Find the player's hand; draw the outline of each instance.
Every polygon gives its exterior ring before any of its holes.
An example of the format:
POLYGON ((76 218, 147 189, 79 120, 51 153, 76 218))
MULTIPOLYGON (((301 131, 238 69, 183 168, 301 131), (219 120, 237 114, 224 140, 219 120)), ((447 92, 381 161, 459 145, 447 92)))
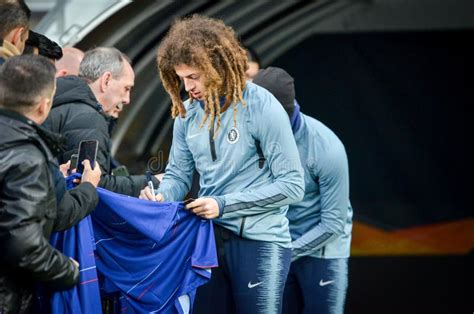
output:
POLYGON ((139 198, 142 199, 154 201, 163 202, 164 200, 164 198, 162 194, 160 193, 155 196, 153 194, 151 190, 147 185, 145 188, 140 191, 140 193, 139 198))
POLYGON ((219 216, 219 207, 217 201, 213 198, 200 198, 186 205, 186 209, 187 209, 199 216, 203 218, 210 219, 215 218, 219 216))

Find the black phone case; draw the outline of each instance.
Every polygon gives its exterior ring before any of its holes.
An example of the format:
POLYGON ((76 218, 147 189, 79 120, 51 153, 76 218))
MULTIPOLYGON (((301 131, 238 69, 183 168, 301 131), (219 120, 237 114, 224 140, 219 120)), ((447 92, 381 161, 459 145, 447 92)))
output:
POLYGON ((85 140, 80 142, 79 147, 78 159, 77 166, 77 172, 79 173, 83 173, 84 167, 81 163, 86 159, 90 160, 91 166, 93 169, 95 166, 95 162, 97 154, 98 146, 98 141, 96 140, 85 140))

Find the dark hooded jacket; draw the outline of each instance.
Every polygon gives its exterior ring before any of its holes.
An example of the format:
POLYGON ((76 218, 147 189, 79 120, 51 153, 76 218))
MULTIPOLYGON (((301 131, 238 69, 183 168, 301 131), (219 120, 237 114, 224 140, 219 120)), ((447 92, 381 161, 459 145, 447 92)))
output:
MULTIPOLYGON (((101 180, 99 186, 114 192, 134 196, 138 196, 141 189, 145 187, 147 183, 146 176, 115 176, 111 175, 111 131, 117 120, 105 114, 92 91, 85 81, 76 76, 61 77, 57 79, 57 88, 52 109, 47 120, 43 125, 47 128, 56 133, 60 133, 67 138, 67 147, 65 153, 59 155, 58 159, 60 163, 65 163, 70 159, 71 155, 78 152, 79 143, 83 140, 97 140, 99 144, 96 160, 99 162, 102 172, 101 180)), ((153 183, 158 186, 159 182, 152 176, 153 183)))
POLYGON ((71 213, 57 213, 54 185, 49 166, 55 162, 39 127, 35 123, 16 113, 4 109, 0 109, 0 260, 0 313, 24 313, 30 310, 37 282, 42 282, 56 289, 67 289, 77 283, 79 276, 78 270, 70 259, 52 247, 48 241, 52 231, 70 227, 78 218, 73 218, 71 213), (64 222, 71 220, 71 224, 64 222))

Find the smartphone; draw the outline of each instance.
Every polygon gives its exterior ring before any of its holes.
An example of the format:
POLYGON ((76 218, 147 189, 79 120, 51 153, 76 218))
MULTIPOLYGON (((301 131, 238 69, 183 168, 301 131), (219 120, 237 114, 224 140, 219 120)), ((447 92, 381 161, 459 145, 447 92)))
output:
POLYGON ((77 173, 83 173, 84 168, 82 164, 82 162, 86 159, 90 160, 91 168, 94 169, 95 162, 97 154, 98 146, 98 141, 96 140, 84 140, 79 143, 79 149, 77 165, 77 173))
POLYGON ((122 165, 117 167, 112 170, 112 175, 117 176, 128 176, 130 175, 128 170, 126 166, 122 165))
POLYGON ((76 168, 77 168, 78 156, 78 154, 72 154, 70 160, 70 166, 68 170, 68 174, 71 174, 72 170, 76 168))

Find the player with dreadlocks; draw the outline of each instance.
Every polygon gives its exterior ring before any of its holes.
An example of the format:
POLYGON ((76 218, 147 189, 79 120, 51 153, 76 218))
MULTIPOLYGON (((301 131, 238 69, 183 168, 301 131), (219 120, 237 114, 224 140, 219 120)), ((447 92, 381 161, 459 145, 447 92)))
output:
MULTIPOLYGON (((216 133, 220 126, 220 113, 226 111, 232 104, 234 115, 234 123, 236 125, 237 105, 240 101, 245 105, 242 94, 246 83, 245 74, 247 67, 247 61, 246 52, 239 44, 232 29, 227 27, 221 22, 196 17, 193 19, 185 20, 181 23, 175 23, 173 31, 161 46, 158 57, 158 63, 161 79, 165 88, 172 98, 172 112, 173 118, 178 116, 185 117, 186 111, 180 97, 180 79, 175 71, 175 66, 192 64, 202 72, 206 72, 206 78, 204 82, 205 94, 199 96, 204 102, 205 117, 200 126, 203 126, 209 117, 209 130, 217 117, 217 124, 216 133), (202 27, 209 27, 211 22, 215 28, 213 32, 193 31, 187 32, 185 28, 191 27, 198 30, 202 27), (226 95, 224 104, 220 105, 221 95, 226 95), (174 39, 181 40, 181 44, 175 44, 174 39), (202 42, 202 47, 193 43, 202 42), (189 50, 185 49, 186 45, 190 45, 189 50)), ((188 91, 191 98, 196 98, 192 91, 188 91)))
MULTIPOLYGON (((218 20, 196 15, 176 21, 159 46, 157 60, 161 80, 172 101, 172 115, 175 119, 171 152, 166 172, 157 192, 156 201, 181 201, 189 191, 194 169, 200 174, 200 184, 199 199, 189 202, 186 207, 200 217, 214 220, 220 267, 213 274, 210 283, 198 290, 195 313, 279 313, 281 309, 281 300, 291 258, 291 242, 286 215, 288 204, 301 200, 304 192, 304 182, 297 149, 286 113, 276 99, 268 91, 246 80, 247 60, 246 52, 239 43, 233 30, 218 20), (183 103, 180 98, 181 81, 190 98, 183 103)), ((147 188, 141 191, 141 198, 155 200, 154 194, 147 188)))

